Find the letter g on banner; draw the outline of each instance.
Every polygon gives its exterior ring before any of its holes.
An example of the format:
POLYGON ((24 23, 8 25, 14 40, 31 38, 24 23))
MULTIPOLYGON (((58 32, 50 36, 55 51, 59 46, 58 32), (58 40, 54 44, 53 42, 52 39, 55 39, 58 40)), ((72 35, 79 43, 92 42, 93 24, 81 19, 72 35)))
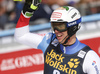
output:
POLYGON ((57 70, 55 70, 54 69, 53 74, 59 74, 61 73, 57 70))

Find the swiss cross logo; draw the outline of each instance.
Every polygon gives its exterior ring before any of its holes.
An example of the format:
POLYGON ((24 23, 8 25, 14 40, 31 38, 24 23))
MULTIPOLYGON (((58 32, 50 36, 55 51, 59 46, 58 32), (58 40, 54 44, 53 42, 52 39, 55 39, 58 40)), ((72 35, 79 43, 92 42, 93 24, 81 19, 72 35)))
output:
POLYGON ((61 18, 62 14, 62 13, 57 12, 53 12, 53 13, 51 17, 52 18, 61 18))

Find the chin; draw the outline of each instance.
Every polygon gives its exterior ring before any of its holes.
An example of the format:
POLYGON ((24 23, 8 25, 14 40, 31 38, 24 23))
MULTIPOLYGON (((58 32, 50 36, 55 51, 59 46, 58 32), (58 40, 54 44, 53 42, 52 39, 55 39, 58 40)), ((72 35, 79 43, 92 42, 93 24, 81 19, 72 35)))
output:
POLYGON ((58 40, 60 44, 63 44, 62 40, 58 40))

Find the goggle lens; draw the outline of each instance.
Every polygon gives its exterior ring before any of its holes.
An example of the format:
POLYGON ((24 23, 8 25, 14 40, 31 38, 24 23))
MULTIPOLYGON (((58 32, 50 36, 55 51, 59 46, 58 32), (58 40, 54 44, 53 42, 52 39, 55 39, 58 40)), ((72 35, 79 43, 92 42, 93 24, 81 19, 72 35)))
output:
POLYGON ((64 22, 52 22, 51 24, 52 28, 54 31, 57 30, 61 32, 68 30, 67 29, 66 23, 64 22))

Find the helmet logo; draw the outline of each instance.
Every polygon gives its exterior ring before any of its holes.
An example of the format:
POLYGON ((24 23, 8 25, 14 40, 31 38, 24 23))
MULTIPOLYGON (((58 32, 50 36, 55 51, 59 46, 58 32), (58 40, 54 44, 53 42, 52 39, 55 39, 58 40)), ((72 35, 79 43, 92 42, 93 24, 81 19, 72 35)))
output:
POLYGON ((74 21, 70 22, 67 23, 67 27, 70 27, 74 25, 79 25, 77 24, 81 23, 81 18, 78 19, 74 21))
POLYGON ((67 6, 63 6, 63 8, 65 8, 68 12, 69 8, 68 6, 67 6))
POLYGON ((57 12, 53 12, 53 13, 51 17, 52 18, 61 18, 62 14, 62 13, 57 12))
POLYGON ((76 12, 70 17, 73 18, 78 14, 76 12))
POLYGON ((77 22, 75 21, 70 23, 67 25, 70 26, 77 24, 77 22))

